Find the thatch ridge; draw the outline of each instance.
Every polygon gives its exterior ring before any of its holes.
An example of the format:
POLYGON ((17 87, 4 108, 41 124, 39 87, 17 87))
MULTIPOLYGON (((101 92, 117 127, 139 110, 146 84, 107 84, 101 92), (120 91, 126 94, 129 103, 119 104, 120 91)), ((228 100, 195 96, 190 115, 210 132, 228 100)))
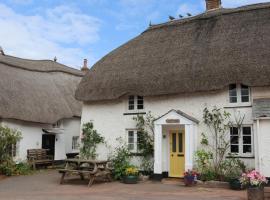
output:
POLYGON ((159 25, 154 25, 138 36, 119 47, 108 54, 96 63, 84 77, 80 83, 76 93, 76 99, 83 101, 95 101, 117 99, 122 96, 128 94, 147 96, 199 92, 219 90, 227 86, 231 83, 242 83, 251 86, 265 86, 270 85, 270 33, 270 3, 252 5, 234 9, 220 9, 204 13, 187 19, 171 21, 167 23, 159 25))
POLYGON ((82 77, 84 74, 81 70, 76 69, 62 64, 55 61, 49 60, 36 60, 21 58, 8 55, 2 56, 4 55, 0 55, 0 63, 1 63, 14 67, 20 68, 31 71, 44 72, 63 72, 71 74, 82 77))
POLYGON ((51 61, 34 61, 13 57, 0 55, 0 118, 9 119, 13 119, 31 122, 51 124, 56 122, 61 119, 76 117, 80 117, 81 115, 82 103, 76 100, 74 96, 76 88, 80 81, 82 76, 79 71, 58 63, 51 61), (48 63, 52 64, 48 66, 48 63))

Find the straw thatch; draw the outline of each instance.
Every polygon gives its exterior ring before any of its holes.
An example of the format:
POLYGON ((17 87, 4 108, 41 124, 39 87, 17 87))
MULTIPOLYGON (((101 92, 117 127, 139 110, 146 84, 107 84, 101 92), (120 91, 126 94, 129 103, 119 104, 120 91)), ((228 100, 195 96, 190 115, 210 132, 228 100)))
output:
POLYGON ((147 30, 137 37, 120 47, 110 53, 94 65, 82 80, 76 92, 76 99, 84 101, 91 101, 117 99, 123 95, 130 94, 146 96, 169 94, 197 92, 201 91, 218 90, 227 86, 231 83, 242 83, 251 86, 259 86, 270 85, 270 3, 265 3, 233 9, 219 9, 214 11, 210 11, 191 18, 179 20, 174 20, 163 24, 151 26, 147 30))
POLYGON ((29 60, 8 56, 0 55, 0 118, 15 119, 26 121, 44 123, 54 123, 60 119, 69 118, 76 116, 81 116, 81 103, 74 98, 75 90, 83 74, 81 71, 70 68, 59 63, 47 60, 41 61, 29 60))

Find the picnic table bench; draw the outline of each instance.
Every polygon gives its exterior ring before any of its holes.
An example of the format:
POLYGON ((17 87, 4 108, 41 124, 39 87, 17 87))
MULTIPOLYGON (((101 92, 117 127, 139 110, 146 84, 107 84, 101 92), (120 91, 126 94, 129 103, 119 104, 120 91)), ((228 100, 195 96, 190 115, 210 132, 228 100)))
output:
POLYGON ((82 181, 83 179, 84 181, 84 177, 87 176, 89 177, 89 181, 88 186, 89 187, 92 185, 96 178, 100 177, 104 178, 108 181, 112 181, 111 174, 111 170, 108 166, 108 161, 85 160, 78 159, 66 159, 66 164, 64 169, 60 169, 59 171, 62 175, 60 180, 60 184, 63 184, 65 176, 68 175, 79 175, 82 181))
POLYGON ((52 165, 54 164, 53 160, 54 162, 53 156, 47 155, 47 149, 28 149, 27 152, 27 158, 30 165, 32 165, 33 169, 36 170, 36 165, 41 164, 52 164, 52 165))

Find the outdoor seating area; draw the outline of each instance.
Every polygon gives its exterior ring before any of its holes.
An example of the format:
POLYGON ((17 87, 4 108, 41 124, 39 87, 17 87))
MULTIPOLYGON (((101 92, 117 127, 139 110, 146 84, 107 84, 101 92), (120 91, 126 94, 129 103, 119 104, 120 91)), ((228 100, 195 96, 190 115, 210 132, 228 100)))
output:
POLYGON ((45 149, 28 149, 27 152, 27 157, 29 164, 34 168, 32 169, 36 170, 36 166, 39 165, 51 164, 52 166, 54 165, 54 161, 53 157, 47 154, 47 150, 45 149))
POLYGON ((100 177, 107 181, 111 182, 112 181, 111 174, 111 169, 107 167, 108 162, 106 161, 89 160, 77 159, 68 159, 65 161, 65 165, 64 169, 59 169, 59 173, 63 174, 61 175, 60 184, 63 184, 65 176, 70 176, 75 175, 80 176, 80 179, 83 180, 85 179, 85 176, 89 178, 88 187, 92 186, 96 178, 100 177))

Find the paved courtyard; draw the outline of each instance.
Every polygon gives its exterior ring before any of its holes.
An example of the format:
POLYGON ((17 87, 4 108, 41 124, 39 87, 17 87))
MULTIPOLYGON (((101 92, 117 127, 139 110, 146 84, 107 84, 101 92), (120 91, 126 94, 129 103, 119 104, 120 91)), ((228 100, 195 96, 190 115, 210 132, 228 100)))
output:
POLYGON ((53 170, 40 172, 33 175, 27 176, 12 177, 0 181, 0 200, 26 200, 30 199, 37 200, 73 200, 77 199, 84 200, 156 200, 198 200, 196 199, 205 200, 236 200, 245 199, 245 191, 236 191, 221 189, 215 189, 195 187, 189 188, 179 185, 173 184, 163 184, 159 182, 147 182, 134 185, 128 185, 117 182, 107 183, 99 183, 95 184, 90 188, 87 187, 87 181, 73 180, 73 179, 63 185, 59 185, 60 174, 53 170))

